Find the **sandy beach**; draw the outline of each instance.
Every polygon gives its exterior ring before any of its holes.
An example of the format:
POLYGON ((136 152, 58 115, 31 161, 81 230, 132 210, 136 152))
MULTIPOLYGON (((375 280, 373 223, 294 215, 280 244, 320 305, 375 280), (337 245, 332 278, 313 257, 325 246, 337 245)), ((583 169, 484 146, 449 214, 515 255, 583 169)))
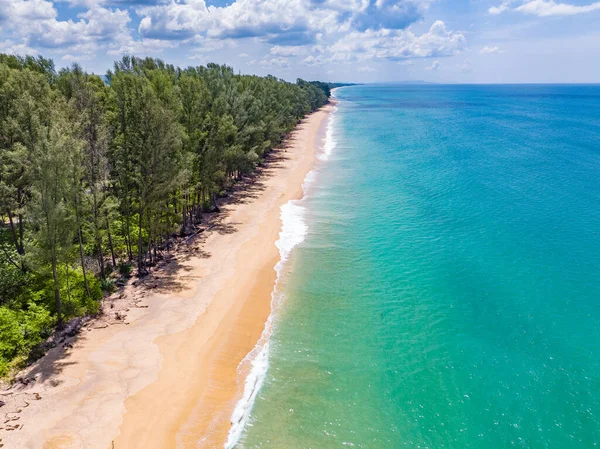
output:
POLYGON ((276 279, 274 267, 280 257, 275 244, 281 227, 280 206, 302 196, 302 182, 314 163, 322 128, 332 107, 328 105, 306 118, 292 134, 283 149, 275 151, 256 181, 232 195, 222 208, 213 228, 201 234, 143 283, 131 284, 104 305, 105 316, 87 323, 73 340, 59 346, 21 375, 34 381, 3 392, 3 423, 0 433, 0 447, 26 449, 110 449, 222 448, 226 440, 233 408, 242 394, 244 378, 236 368, 258 342, 270 312, 271 293, 276 279))

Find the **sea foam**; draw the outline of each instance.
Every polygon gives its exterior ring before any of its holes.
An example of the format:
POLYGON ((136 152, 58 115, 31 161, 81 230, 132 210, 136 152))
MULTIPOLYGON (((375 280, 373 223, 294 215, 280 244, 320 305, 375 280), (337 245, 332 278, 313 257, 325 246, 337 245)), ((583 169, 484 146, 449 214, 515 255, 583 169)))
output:
POLYGON ((336 145, 336 142, 334 136, 334 130, 335 112, 337 111, 337 107, 335 107, 329 117, 327 125, 323 147, 323 151, 318 156, 320 160, 324 161, 328 160, 332 153, 336 145))
MULTIPOLYGON (((270 343, 273 322, 273 311, 267 320, 260 339, 254 349, 243 359, 238 368, 241 372, 250 362, 250 370, 245 381, 243 397, 237 403, 231 418, 231 426, 225 448, 230 449, 234 447, 239 440, 248 421, 251 410, 257 395, 265 380, 268 366, 270 343)), ((279 250, 280 260, 275 266, 277 277, 275 287, 272 293, 272 311, 276 309, 284 296, 279 292, 279 285, 282 271, 294 247, 303 241, 307 233, 307 226, 305 220, 305 208, 301 204, 302 200, 294 200, 282 205, 280 214, 282 226, 278 239, 275 243, 279 250)))
MULTIPOLYGON (((249 371, 245 381, 243 395, 236 405, 231 418, 231 425, 225 445, 225 449, 233 449, 239 441, 248 422, 253 405, 266 377, 269 363, 270 338, 272 331, 274 313, 283 299, 283 294, 280 290, 280 283, 285 265, 294 247, 303 242, 308 232, 308 226, 306 222, 306 208, 304 204, 311 186, 316 178, 317 170, 311 170, 306 176, 303 183, 304 198, 297 200, 291 200, 281 206, 280 215, 282 225, 279 237, 275 244, 279 251, 280 259, 274 268, 277 273, 276 283, 271 298, 271 313, 266 323, 261 337, 254 348, 240 363, 237 370, 242 375, 250 363, 249 371)), ((329 158, 335 146, 333 130, 335 108, 329 116, 322 151, 317 155, 320 160, 325 161, 329 158)))

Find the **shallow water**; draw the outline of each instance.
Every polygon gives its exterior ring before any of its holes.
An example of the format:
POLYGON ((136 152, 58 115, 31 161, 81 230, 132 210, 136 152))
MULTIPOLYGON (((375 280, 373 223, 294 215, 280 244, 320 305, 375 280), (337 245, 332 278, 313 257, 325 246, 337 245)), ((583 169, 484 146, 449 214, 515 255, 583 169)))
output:
POLYGON ((359 86, 337 90, 340 103, 327 136, 326 150, 306 189, 307 197, 297 204, 287 230, 304 232, 283 268, 269 352, 269 367, 238 448, 330 448, 347 446, 365 448, 594 448, 600 443, 600 86, 359 86))

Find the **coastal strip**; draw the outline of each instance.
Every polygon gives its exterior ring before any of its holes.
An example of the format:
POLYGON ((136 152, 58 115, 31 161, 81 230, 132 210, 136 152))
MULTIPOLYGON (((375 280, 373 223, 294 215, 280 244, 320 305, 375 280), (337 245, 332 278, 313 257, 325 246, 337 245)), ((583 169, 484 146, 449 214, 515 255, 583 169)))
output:
MULTIPOLYGON (((266 377, 269 364, 270 342, 274 319, 280 306, 286 300, 281 283, 288 260, 294 248, 305 240, 308 230, 308 226, 306 222, 306 208, 305 203, 317 174, 318 168, 314 167, 306 176, 302 184, 303 194, 300 199, 291 199, 280 207, 281 227, 279 238, 275 243, 279 251, 280 258, 274 269, 277 275, 271 298, 271 311, 261 336, 255 347, 244 359, 237 368, 241 376, 245 377, 245 382, 243 394, 236 405, 232 417, 225 449, 233 449, 241 438, 248 423, 255 400, 266 377)), ((326 126, 322 127, 324 138, 318 152, 318 158, 322 161, 328 160, 336 144, 333 134, 334 124, 334 116, 337 106, 330 110, 326 126)), ((333 88, 331 97, 335 97, 333 88)), ((330 100, 335 104, 337 100, 330 100)))
POLYGON ((4 446, 36 449, 69 448, 154 448, 223 447, 227 438, 232 412, 243 391, 244 380, 238 371, 239 364, 255 346, 270 314, 271 296, 277 273, 273 270, 279 259, 279 252, 275 244, 281 228, 280 211, 282 205, 302 196, 302 183, 316 160, 318 135, 333 105, 327 105, 309 116, 300 123, 282 149, 275 151, 261 178, 222 209, 223 221, 202 236, 199 249, 175 260, 157 292, 143 298, 138 307, 130 311, 123 325, 87 328, 64 357, 56 360, 44 359, 28 371, 37 375, 38 381, 13 394, 40 396, 41 400, 29 401, 19 414, 20 429, 2 434, 4 446))

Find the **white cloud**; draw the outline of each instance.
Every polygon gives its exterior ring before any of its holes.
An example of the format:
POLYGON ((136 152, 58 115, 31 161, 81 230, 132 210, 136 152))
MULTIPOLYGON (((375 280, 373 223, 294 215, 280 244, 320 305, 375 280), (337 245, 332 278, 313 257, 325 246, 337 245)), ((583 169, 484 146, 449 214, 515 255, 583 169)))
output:
POLYGON ((32 48, 27 46, 24 42, 19 44, 14 42, 10 40, 5 40, 4 42, 0 42, 0 51, 4 53, 10 54, 21 55, 37 55, 39 52, 32 48))
POLYGON ((281 46, 313 44, 330 34, 347 32, 353 30, 358 31, 399 30, 404 29, 422 18, 424 12, 429 6, 430 1, 402 0, 237 0, 229 5, 221 7, 207 6, 204 0, 179 0, 148 6, 141 6, 135 11, 142 18, 138 30, 141 35, 148 37, 183 40, 196 35, 205 35, 215 38, 257 38, 281 46))
POLYGON ((600 10, 600 2, 596 2, 588 5, 584 5, 580 6, 571 4, 557 3, 551 0, 550 1, 542 0, 534 0, 524 4, 516 8, 516 11, 539 16, 569 15, 573 15, 592 12, 595 11, 600 10))
POLYGON ((439 71, 441 67, 441 65, 440 61, 437 60, 432 62, 431 66, 427 67, 426 70, 431 71, 439 71))
POLYGON ((480 49, 479 53, 482 55, 497 54, 502 53, 504 52, 498 48, 500 47, 494 46, 484 46, 484 47, 480 49))
POLYGON ((110 55, 140 54, 155 53, 160 53, 166 49, 170 48, 174 48, 177 44, 173 42, 154 39, 135 40, 129 36, 126 36, 121 42, 117 41, 111 43, 107 52, 110 55))
POLYGON ((328 62, 327 58, 326 58, 321 55, 308 55, 302 62, 307 65, 320 65, 324 64, 328 62))
MULTIPOLYGON (((101 52, 109 55, 158 53, 184 44, 190 49, 186 54, 191 58, 204 58, 206 52, 232 48, 239 39, 248 39, 257 45, 270 44, 267 55, 255 63, 267 67, 284 67, 299 59, 306 65, 320 65, 339 62, 380 60, 407 61, 413 58, 436 58, 455 55, 466 46, 463 33, 449 31, 441 20, 435 21, 428 31, 419 35, 408 27, 422 18, 432 0, 238 0, 221 7, 209 5, 203 0, 0 0, 0 40, 5 39, 4 49, 49 52, 65 61, 92 59, 101 52), (56 9, 54 5, 60 1, 84 10, 73 17, 79 9, 56 9), (135 13, 140 19, 136 34, 132 27, 131 15, 135 13)), ((239 53, 238 58, 248 58, 248 53, 239 53)))
POLYGON ((303 0, 238 0, 225 7, 207 6, 204 0, 183 0, 150 7, 141 7, 136 10, 142 19, 138 30, 142 36, 182 40, 198 35, 204 35, 214 38, 244 38, 259 37, 271 43, 287 45, 311 43, 316 39, 315 32, 323 28, 327 22, 333 23, 335 18, 330 11, 323 9, 310 10, 310 2, 303 0))
POLYGON ((58 14, 52 2, 44 0, 32 0, 28 1, 22 0, 3 0, 0 4, 0 23, 6 22, 4 26, 10 26, 12 22, 18 22, 22 23, 26 21, 51 20, 56 18, 58 14))
POLYGON ((277 67, 281 68, 286 67, 290 64, 287 58, 283 57, 276 57, 274 58, 265 58, 258 62, 263 67, 270 68, 277 67))
POLYGON ((553 0, 531 0, 514 7, 512 1, 506 1, 500 5, 489 9, 489 14, 499 14, 509 10, 515 11, 520 13, 542 17, 553 16, 564 16, 588 13, 600 10, 600 2, 597 2, 585 5, 577 5, 566 3, 558 3, 553 0))
POLYGON ((456 67, 459 71, 464 72, 468 72, 472 70, 471 60, 469 59, 467 59, 461 63, 456 64, 456 67))
POLYGON ((304 55, 308 52, 308 48, 304 46, 282 46, 276 45, 270 49, 270 55, 289 56, 299 56, 304 55))
POLYGON ((91 59, 98 49, 119 45, 132 40, 128 26, 130 18, 127 10, 105 8, 100 6, 93 6, 85 12, 78 14, 76 20, 59 20, 57 11, 51 2, 40 0, 10 0, 0 6, 0 20, 3 30, 8 31, 13 38, 22 41, 23 50, 37 49, 63 51, 65 60, 80 59, 91 59))
POLYGON ((377 70, 369 66, 362 66, 357 69, 358 72, 364 72, 362 73, 370 72, 374 72, 377 70))
POLYGON ((505 2, 498 6, 493 6, 489 8, 488 12, 493 15, 497 15, 502 13, 510 9, 510 4, 509 2, 505 2))
POLYGON ((438 20, 430 28, 428 32, 418 36, 408 30, 395 31, 387 30, 360 32, 353 32, 343 37, 330 48, 333 54, 330 59, 334 61, 343 61, 373 59, 404 60, 402 59, 451 56, 463 50, 467 42, 462 33, 448 31, 443 22, 438 20))
POLYGON ((93 58, 94 55, 91 54, 77 55, 66 54, 61 57, 61 60, 69 62, 75 62, 94 59, 93 58))

